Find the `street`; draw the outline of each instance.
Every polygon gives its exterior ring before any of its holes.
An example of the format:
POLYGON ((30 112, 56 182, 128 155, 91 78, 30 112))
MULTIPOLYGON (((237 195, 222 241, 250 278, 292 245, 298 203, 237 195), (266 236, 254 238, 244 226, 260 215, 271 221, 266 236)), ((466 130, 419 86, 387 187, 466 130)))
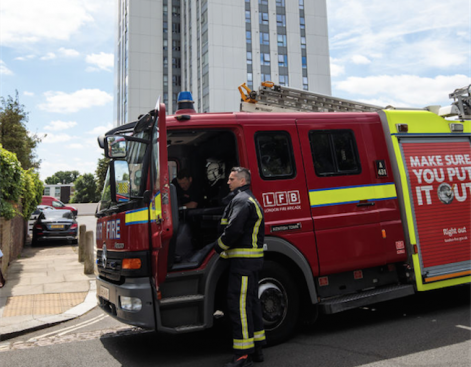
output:
MULTIPOLYGON (((367 308, 361 308, 329 316, 321 316, 313 326, 301 326, 292 339, 278 346, 265 349, 265 362, 259 366, 308 366, 347 367, 366 366, 370 367, 391 366, 469 366, 471 361, 470 285, 424 293, 380 304, 367 308)), ((139 329, 118 322, 96 309, 78 319, 0 343, 0 366, 21 366, 33 364, 37 366, 186 366, 223 366, 231 356, 231 341, 229 331, 220 325, 204 332, 176 336, 159 334, 139 329)))

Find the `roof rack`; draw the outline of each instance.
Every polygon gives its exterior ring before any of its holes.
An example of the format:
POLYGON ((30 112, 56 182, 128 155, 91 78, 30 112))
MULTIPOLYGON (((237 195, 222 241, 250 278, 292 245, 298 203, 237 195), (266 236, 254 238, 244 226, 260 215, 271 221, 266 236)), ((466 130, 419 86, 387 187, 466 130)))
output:
POLYGON ((240 110, 244 112, 374 112, 384 109, 384 107, 334 97, 322 94, 276 85, 272 82, 263 82, 258 91, 259 92, 251 91, 244 82, 239 88, 242 99, 240 110), (248 92, 247 96, 242 88, 248 92))

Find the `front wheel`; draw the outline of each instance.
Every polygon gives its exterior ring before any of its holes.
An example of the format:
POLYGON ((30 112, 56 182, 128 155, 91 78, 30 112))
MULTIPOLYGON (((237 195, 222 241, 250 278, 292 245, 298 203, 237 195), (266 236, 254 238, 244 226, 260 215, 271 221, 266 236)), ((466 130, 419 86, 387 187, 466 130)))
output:
POLYGON ((262 271, 260 272, 259 291, 259 296, 266 335, 268 344, 273 345, 283 342, 292 335, 297 324, 300 307, 299 289, 295 280, 288 270, 277 263, 272 261, 265 261, 262 271))

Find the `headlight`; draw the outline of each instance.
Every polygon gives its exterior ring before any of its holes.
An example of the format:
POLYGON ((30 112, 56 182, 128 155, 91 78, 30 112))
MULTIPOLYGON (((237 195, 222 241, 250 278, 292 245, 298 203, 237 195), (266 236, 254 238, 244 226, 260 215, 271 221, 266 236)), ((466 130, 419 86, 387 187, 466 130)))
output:
POLYGON ((134 311, 136 312, 141 310, 142 308, 142 303, 140 299, 138 298, 132 297, 120 296, 120 307, 124 310, 130 311, 134 311))

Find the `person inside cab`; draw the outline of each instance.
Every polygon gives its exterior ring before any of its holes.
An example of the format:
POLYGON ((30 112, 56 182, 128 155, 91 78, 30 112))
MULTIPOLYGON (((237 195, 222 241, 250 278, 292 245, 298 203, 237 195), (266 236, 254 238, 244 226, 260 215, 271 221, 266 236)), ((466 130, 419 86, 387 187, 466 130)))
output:
POLYGON ((193 183, 193 179, 188 169, 181 169, 178 173, 176 178, 172 182, 176 187, 178 203, 179 207, 185 207, 188 209, 193 209, 198 207, 202 200, 202 195, 200 190, 198 186, 193 183))

